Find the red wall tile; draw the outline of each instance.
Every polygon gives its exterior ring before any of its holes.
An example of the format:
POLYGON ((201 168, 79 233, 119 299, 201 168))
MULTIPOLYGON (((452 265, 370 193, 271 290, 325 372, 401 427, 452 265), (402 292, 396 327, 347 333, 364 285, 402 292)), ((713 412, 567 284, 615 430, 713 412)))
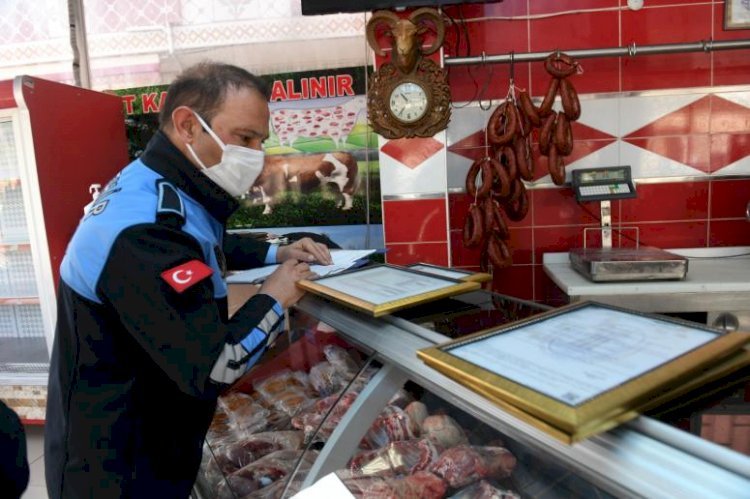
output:
POLYGON ((383 204, 385 243, 422 242, 447 241, 446 214, 446 208, 444 199, 426 199, 422 200, 385 200, 383 204))
MULTIPOLYGON (((711 182, 711 216, 713 219, 720 218, 744 218, 750 197, 750 179, 730 179, 728 180, 715 180, 711 182)), ((746 228, 750 233, 750 221, 746 228)))
POLYGON ((710 231, 709 242, 711 246, 750 246, 750 222, 744 220, 713 220, 710 224, 710 231))
POLYGON ((574 191, 569 188, 546 188, 533 190, 534 198, 533 202, 534 212, 533 222, 535 226, 586 224, 597 223, 600 211, 598 203, 586 203, 582 206, 576 201, 574 191))
MULTIPOLYGON (((622 11, 622 45, 627 46, 631 44, 642 45, 677 43, 706 39, 712 28, 711 5, 674 4, 676 5, 660 8, 644 8, 638 11, 622 11)), ((681 53, 683 54, 648 55, 623 58, 622 91, 634 90, 705 86, 710 84, 711 74, 710 69, 711 55, 702 53, 681 53)))
POLYGON ((530 264, 534 263, 534 256, 533 233, 532 228, 514 228, 510 230, 510 238, 507 244, 511 252, 513 261, 513 265, 526 264, 530 264))
MULTIPOLYGON (((615 47, 619 45, 618 37, 619 29, 619 13, 615 11, 580 13, 566 16, 536 19, 531 22, 530 35, 531 39, 530 48, 533 52, 549 52, 591 48, 592 47, 615 47)), ((579 94, 597 92, 619 91, 619 63, 617 58, 592 58, 579 61, 584 73, 571 76, 570 79, 579 94)), ((543 62, 537 62, 531 68, 531 87, 533 96, 544 96, 552 77, 545 71, 543 62)), ((559 10, 556 2, 533 2, 538 9, 543 4, 559 10)))
POLYGON ((750 149, 750 133, 746 134, 717 134, 709 136, 711 139, 710 144, 711 172, 716 172, 729 165, 747 156, 750 149))
POLYGON ((623 222, 646 221, 682 220, 691 219, 706 219, 708 215, 708 201, 709 181, 696 181, 694 182, 687 182, 656 184, 641 184, 637 186, 637 198, 622 200, 621 213, 623 222))
POLYGON ((557 0, 553 2, 535 1, 530 1, 530 14, 535 15, 593 9, 614 9, 619 7, 619 0, 557 0))
MULTIPOLYGON (((713 53, 713 79, 712 84, 717 86, 726 85, 740 85, 750 83, 750 50, 746 49, 742 50, 718 51, 713 53)), ((725 40, 748 39, 748 30, 724 30, 724 2, 718 2, 714 7, 714 17, 713 31, 712 35, 714 40, 725 40)))
POLYGON ((571 248, 583 247, 584 226, 559 226, 557 227, 536 227, 533 229, 535 246, 535 251, 539 259, 543 259, 543 254, 549 252, 564 252, 571 248))
POLYGON ((750 130, 750 108, 733 102, 727 99, 722 97, 722 95, 730 96, 730 94, 711 95, 710 102, 711 107, 710 116, 710 133, 728 133, 747 134, 750 130))
POLYGON ((699 222, 672 222, 646 223, 637 224, 640 230, 640 241, 642 246, 651 246, 664 249, 673 248, 680 248, 703 247, 707 247, 707 232, 708 224, 704 221, 699 222))
POLYGON ((452 258, 452 265, 461 267, 472 266, 478 266, 480 262, 480 248, 468 248, 464 246, 462 236, 462 230, 451 230, 450 235, 452 258))
POLYGON ((674 160, 678 162, 707 173, 711 171, 711 160, 710 156, 711 146, 711 140, 710 135, 689 135, 662 137, 636 138, 625 139, 625 141, 646 150, 674 160))
POLYGON ((448 246, 446 242, 441 243, 424 243, 402 244, 386 244, 386 262, 399 265, 405 265, 418 262, 435 264, 444 266, 448 266, 448 246))
POLYGON ((502 269, 493 269, 492 290, 498 293, 504 294, 528 300, 533 300, 533 284, 534 286, 533 272, 534 268, 530 265, 522 265, 520 266, 515 265, 502 269))
POLYGON ((464 193, 448 194, 449 204, 450 228, 452 230, 462 230, 471 202, 469 196, 464 193))

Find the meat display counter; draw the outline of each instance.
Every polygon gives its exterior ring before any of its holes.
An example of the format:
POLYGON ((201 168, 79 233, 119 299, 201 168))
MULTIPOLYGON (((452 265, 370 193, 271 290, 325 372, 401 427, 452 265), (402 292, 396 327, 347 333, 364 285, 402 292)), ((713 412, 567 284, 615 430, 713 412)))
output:
POLYGON ((291 497, 333 472, 355 497, 380 498, 453 498, 662 497, 746 497, 750 487, 750 457, 679 430, 668 424, 644 416, 608 432, 573 445, 564 444, 512 416, 478 394, 425 365, 416 356, 418 350, 481 330, 535 315, 548 309, 541 305, 483 291, 474 291, 376 319, 309 295, 290 312, 290 328, 283 342, 221 398, 204 447, 204 458, 194 492, 200 498, 266 498, 291 497))

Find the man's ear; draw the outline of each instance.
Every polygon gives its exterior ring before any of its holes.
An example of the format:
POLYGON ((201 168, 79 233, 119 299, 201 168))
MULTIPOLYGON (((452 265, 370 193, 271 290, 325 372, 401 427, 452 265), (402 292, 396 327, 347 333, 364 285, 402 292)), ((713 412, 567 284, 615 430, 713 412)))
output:
POLYGON ((172 124, 174 129, 174 133, 186 143, 191 143, 201 128, 200 124, 197 120, 193 112, 186 106, 179 106, 172 113, 172 124))

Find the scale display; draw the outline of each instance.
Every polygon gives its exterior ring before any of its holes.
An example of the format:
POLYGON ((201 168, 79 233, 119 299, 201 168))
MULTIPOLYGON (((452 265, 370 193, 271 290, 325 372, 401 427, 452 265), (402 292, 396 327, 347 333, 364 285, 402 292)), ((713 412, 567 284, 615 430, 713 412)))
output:
POLYGON ((578 202, 632 198, 636 196, 635 186, 632 181, 631 166, 619 166, 572 170, 572 184, 578 202))

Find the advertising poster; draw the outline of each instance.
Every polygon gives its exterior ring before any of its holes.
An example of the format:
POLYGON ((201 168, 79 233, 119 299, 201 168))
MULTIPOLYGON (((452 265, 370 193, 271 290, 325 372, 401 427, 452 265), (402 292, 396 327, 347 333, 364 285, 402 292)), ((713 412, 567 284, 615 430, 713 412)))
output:
MULTIPOLYGON (((325 235, 342 248, 356 249, 382 247, 381 204, 377 136, 368 126, 365 89, 366 75, 364 66, 329 70, 263 75, 271 86, 269 136, 265 144, 266 159, 263 170, 250 190, 241 197, 241 207, 229 220, 228 229, 245 230, 283 235, 290 232, 312 232, 325 235)), ((167 94, 167 85, 114 90, 123 100, 131 159, 139 156, 158 127, 158 113, 167 94)))

